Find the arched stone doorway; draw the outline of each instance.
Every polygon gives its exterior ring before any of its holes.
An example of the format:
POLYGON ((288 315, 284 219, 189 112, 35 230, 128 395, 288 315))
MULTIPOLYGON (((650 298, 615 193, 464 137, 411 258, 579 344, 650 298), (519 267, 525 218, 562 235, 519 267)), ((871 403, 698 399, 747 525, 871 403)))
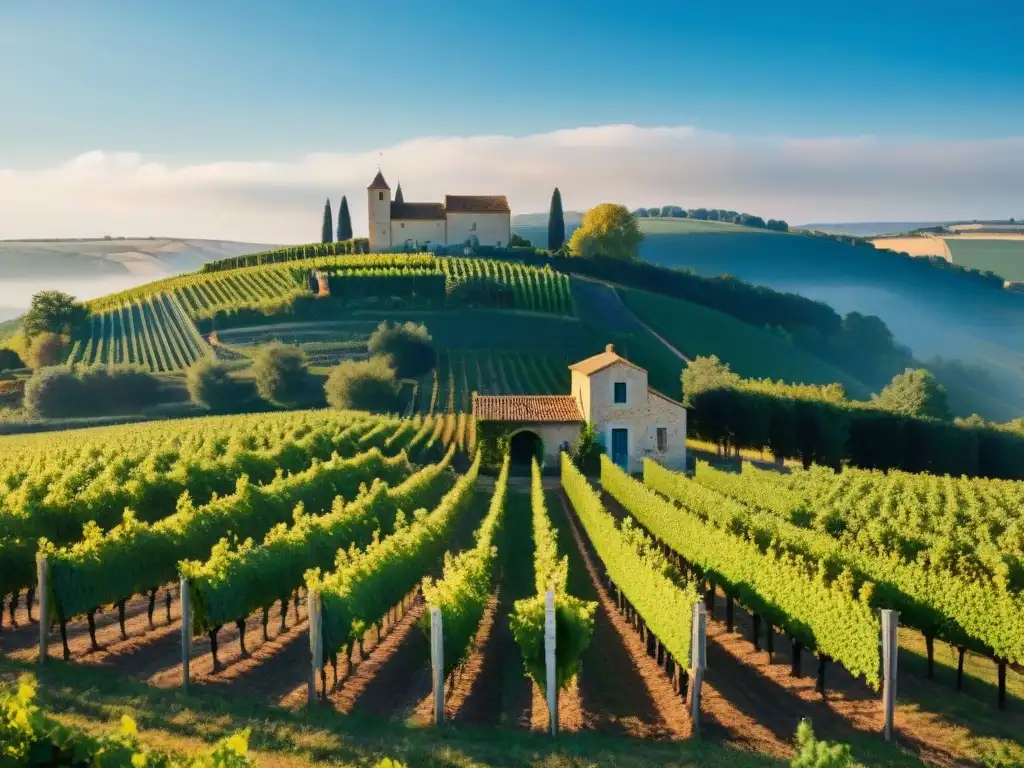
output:
POLYGON ((540 436, 534 431, 524 429, 512 435, 509 448, 511 460, 511 472, 518 474, 530 474, 531 460, 536 457, 539 461, 543 461, 543 442, 540 436))

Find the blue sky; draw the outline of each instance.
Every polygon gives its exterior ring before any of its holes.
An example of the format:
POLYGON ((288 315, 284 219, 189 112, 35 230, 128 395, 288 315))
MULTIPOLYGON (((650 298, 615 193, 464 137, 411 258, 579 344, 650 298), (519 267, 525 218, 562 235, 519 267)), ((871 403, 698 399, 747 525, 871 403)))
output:
POLYGON ((975 3, 959 8, 919 2, 693 3, 639 2, 631 13, 626 3, 474 2, 214 2, 187 0, 159 3, 66 0, 62 3, 3 3, 0 17, 0 164, 10 167, 34 165, 96 149, 137 151, 193 160, 286 156, 297 151, 358 151, 423 135, 524 134, 578 126, 628 122, 639 125, 692 125, 733 134, 817 136, 861 134, 948 137, 1001 137, 1024 128, 1024 55, 1010 30, 1024 28, 1021 5, 975 3))
MULTIPOLYGON (((1024 28, 1024 10, 1020 3, 830 2, 769 3, 595 2, 350 2, 235 0, 0 2, 0 237, 59 236, 130 227, 217 227, 182 207, 186 194, 223 206, 274 206, 274 213, 305 210, 323 196, 362 195, 359 184, 379 159, 390 176, 418 185, 420 200, 449 191, 508 191, 514 211, 544 210, 552 185, 581 192, 567 207, 581 208, 609 197, 632 205, 674 203, 741 208, 794 221, 1024 214, 1024 193, 1006 177, 1024 170, 1024 57, 1011 30, 1024 28), (603 133, 615 137, 601 170, 612 186, 583 181, 584 160, 543 172, 561 161, 528 141, 554 132, 625 125, 640 130, 603 133), (680 161, 659 163, 675 175, 629 176, 634 149, 655 146, 680 161), (697 152, 681 138, 669 149, 653 131, 665 126, 716 138, 719 155, 697 152), (465 140, 453 154, 472 168, 463 172, 426 167, 440 136, 465 140), (522 143, 516 166, 493 156, 495 134, 522 143), (67 232, 37 231, 55 218, 46 208, 68 208, 67 232), (741 164, 768 188, 747 195, 754 182, 735 171, 741 164), (720 170, 692 167, 700 157, 714 157, 720 170), (839 150, 825 154, 821 142, 839 137, 839 150), (918 184, 886 195, 905 176, 918 184), (128 215, 151 194, 147 212, 128 215), (691 176, 703 185, 699 195, 686 184, 691 176)), ((262 231, 262 240, 301 237, 305 223, 262 231)), ((231 225, 222 236, 237 237, 242 226, 231 225)))

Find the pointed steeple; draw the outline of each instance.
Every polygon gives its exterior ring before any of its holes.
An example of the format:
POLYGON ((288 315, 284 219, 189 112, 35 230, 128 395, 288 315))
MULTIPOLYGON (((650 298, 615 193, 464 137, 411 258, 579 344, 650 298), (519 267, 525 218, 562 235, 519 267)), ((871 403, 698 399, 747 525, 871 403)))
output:
POLYGON ((399 203, 399 204, 404 203, 404 199, 400 182, 399 182, 395 193, 394 202, 399 203))
POLYGON ((370 190, 390 190, 390 188, 384 179, 380 170, 379 170, 368 188, 370 190))

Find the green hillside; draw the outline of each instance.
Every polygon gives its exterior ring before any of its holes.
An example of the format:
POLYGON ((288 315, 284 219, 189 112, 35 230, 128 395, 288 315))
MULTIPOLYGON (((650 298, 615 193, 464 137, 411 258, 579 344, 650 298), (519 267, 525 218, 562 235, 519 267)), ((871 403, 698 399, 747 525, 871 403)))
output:
POLYGON ((618 293, 629 308, 643 321, 688 357, 716 355, 744 378, 766 378, 811 384, 842 383, 850 398, 865 399, 871 394, 868 387, 840 370, 767 331, 756 328, 717 311, 660 295, 633 289, 619 289, 618 293))
POLYGON ((945 241, 950 251, 954 263, 984 271, 991 271, 1009 281, 1016 282, 1024 282, 1024 239, 947 238, 945 241))

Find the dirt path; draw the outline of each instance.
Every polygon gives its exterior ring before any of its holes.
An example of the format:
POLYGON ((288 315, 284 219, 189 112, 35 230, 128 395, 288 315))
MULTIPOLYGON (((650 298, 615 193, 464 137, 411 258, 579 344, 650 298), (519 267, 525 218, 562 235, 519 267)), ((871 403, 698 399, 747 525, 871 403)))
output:
POLYGON ((560 544, 569 557, 570 571, 570 592, 583 599, 597 601, 594 636, 583 656, 579 678, 580 719, 584 728, 645 738, 664 739, 681 739, 690 736, 691 725, 684 701, 654 659, 647 655, 646 647, 618 611, 611 597, 602 584, 596 564, 598 560, 564 495, 558 494, 558 504, 549 503, 549 511, 560 532, 560 544))
POLYGON ((623 301, 614 284, 580 275, 574 275, 573 279, 578 280, 596 287, 600 286, 606 293, 610 294, 610 301, 613 302, 613 307, 608 307, 614 313, 618 313, 621 317, 620 319, 640 327, 648 332, 667 348, 674 355, 687 363, 692 362, 685 355, 638 317, 623 301))
POLYGON ((446 697, 446 709, 454 723, 492 727, 529 727, 532 695, 530 682, 524 672, 522 658, 511 631, 509 618, 516 601, 533 595, 533 547, 531 529, 529 494, 520 490, 517 483, 510 484, 501 540, 499 544, 500 559, 496 593, 484 617, 479 635, 461 671, 453 673, 451 695, 446 697))
POLYGON ((637 316, 624 302, 616 289, 612 286, 612 292, 621 306, 623 311, 629 315, 637 324, 641 326, 657 339, 670 351, 676 356, 689 364, 692 361, 661 335, 637 316))

